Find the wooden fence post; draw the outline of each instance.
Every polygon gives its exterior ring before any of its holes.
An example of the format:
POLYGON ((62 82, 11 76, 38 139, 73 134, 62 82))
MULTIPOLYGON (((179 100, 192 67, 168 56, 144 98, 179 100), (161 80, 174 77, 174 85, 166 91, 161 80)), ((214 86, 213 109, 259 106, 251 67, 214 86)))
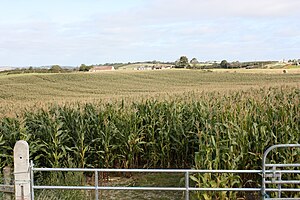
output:
POLYGON ((15 144, 14 149, 14 168, 15 188, 15 199, 18 200, 31 200, 31 190, 30 184, 31 184, 30 180, 29 149, 28 142, 21 140, 15 144))
MULTIPOLYGON (((10 185, 11 183, 11 177, 12 173, 11 172, 11 167, 9 166, 7 166, 3 168, 3 175, 4 181, 4 185, 10 185)), ((10 193, 4 193, 3 198, 3 200, 12 200, 12 194, 10 193)))

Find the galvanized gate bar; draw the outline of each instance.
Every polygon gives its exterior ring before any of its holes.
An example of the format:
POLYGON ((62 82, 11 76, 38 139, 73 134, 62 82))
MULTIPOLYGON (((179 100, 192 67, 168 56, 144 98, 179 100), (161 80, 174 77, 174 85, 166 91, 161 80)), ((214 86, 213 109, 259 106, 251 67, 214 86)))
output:
POLYGON ((265 181, 266 184, 300 184, 300 180, 282 180, 280 181, 265 181))
POLYGON ((187 172, 192 173, 245 173, 249 174, 254 173, 262 173, 262 170, 205 170, 199 169, 200 170, 191 169, 112 169, 104 168, 100 169, 88 168, 34 168, 31 170, 36 171, 65 171, 82 172, 84 169, 84 172, 96 172, 94 171, 103 172, 137 172, 144 173, 142 172, 151 173, 168 173, 172 172, 177 173, 183 173, 187 172))
MULTIPOLYGON (((276 171, 272 170, 265 170, 265 173, 271 173, 275 172, 285 174, 299 174, 300 172, 300 170, 274 170, 276 171)), ((267 175, 266 176, 267 178, 267 175)))
POLYGON ((185 189, 186 187, 185 195, 185 199, 188 200, 189 198, 189 172, 186 172, 185 175, 185 189))
MULTIPOLYGON (((284 192, 300 192, 300 188, 283 188, 279 189, 277 188, 266 188, 266 191, 273 192, 283 191, 284 192)), ((291 199, 295 199, 295 198, 291 198, 291 199)), ((296 198, 298 200, 300 199, 298 198, 296 198)))
POLYGON ((192 169, 113 169, 71 168, 34 168, 32 163, 30 168, 32 173, 32 190, 31 194, 33 195, 34 189, 44 189, 89 190, 96 190, 95 199, 98 200, 98 190, 137 190, 160 191, 185 191, 185 199, 188 200, 190 191, 234 191, 253 192, 257 192, 261 191, 264 200, 293 200, 297 198, 281 198, 280 196, 277 198, 270 198, 265 196, 266 192, 300 192, 300 188, 281 188, 281 184, 300 184, 300 180, 282 180, 281 178, 282 174, 300 174, 300 170, 292 170, 280 169, 286 167, 300 167, 300 163, 288 164, 272 164, 266 163, 267 154, 274 149, 282 147, 300 147, 300 144, 289 144, 285 145, 275 145, 267 149, 263 157, 262 170, 208 170, 202 169, 198 170, 192 169), (113 187, 109 186, 98 186, 98 176, 100 172, 120 172, 143 173, 185 173, 185 183, 184 187, 121 187, 117 186, 113 187), (189 185, 190 173, 234 173, 241 174, 245 173, 250 174, 258 174, 262 175, 262 188, 204 188, 190 187, 189 185), (94 186, 48 186, 44 185, 34 186, 33 175, 34 171, 46 171, 53 172, 57 171, 66 172, 95 172, 95 181, 94 186), (280 186, 277 188, 266 188, 266 184, 277 184, 280 186), (266 178, 272 178, 272 180, 266 180, 266 178), (267 170, 266 168, 273 168, 267 170))
POLYGON ((95 171, 95 191, 96 189, 95 195, 95 199, 98 200, 99 197, 97 196, 99 195, 98 192, 98 178, 99 180, 98 175, 98 171, 95 171))
POLYGON ((285 167, 300 167, 300 164, 296 163, 297 164, 265 164, 266 167, 271 167, 275 166, 276 168, 285 167))
POLYGON ((273 150, 277 148, 300 148, 300 144, 277 144, 279 145, 274 145, 268 148, 264 153, 262 163, 262 190, 261 188, 262 195, 264 200, 269 199, 291 199, 295 200, 300 198, 281 198, 281 192, 300 192, 300 188, 282 188, 282 184, 300 184, 300 180, 281 180, 282 174, 287 173, 289 174, 296 173, 300 174, 300 170, 278 170, 277 168, 291 167, 296 168, 296 167, 300 167, 300 163, 275 164, 266 163, 268 154, 273 150), (272 198, 268 197, 267 193, 265 192, 278 192, 278 198, 272 198), (267 183, 268 184, 274 184, 278 185, 278 188, 266 188, 267 183), (266 170, 267 167, 273 169, 271 170, 266 170), (272 180, 266 180, 266 178, 272 178, 272 180))
MULTIPOLYGON (((96 188, 99 190, 136 190, 165 191, 214 191, 242 191, 251 192, 249 191, 257 192, 261 191, 261 188, 201 188, 187 187, 189 188, 183 187, 124 187, 114 186, 116 187, 108 186, 100 186, 96 188)), ((74 190, 95 190, 96 187, 92 186, 34 186, 34 189, 55 189, 74 190)))
MULTIPOLYGON (((295 198, 267 198, 264 200, 295 200, 295 198)), ((298 199, 299 200, 297 197, 296 200, 298 199)))
MULTIPOLYGON (((263 170, 203 170, 183 169, 109 169, 105 168, 101 169, 89 168, 32 168, 33 171, 53 171, 71 172, 69 171, 76 172, 87 172, 97 172, 95 171, 102 172, 123 172, 150 173, 168 173, 172 172, 177 173, 183 173, 187 172, 192 173, 239 173, 244 174, 242 173, 249 174, 258 174, 263 172, 263 170)), ((285 173, 300 173, 300 170, 276 170, 276 172, 285 173)), ((266 173, 270 173, 275 171, 274 170, 265 170, 266 173)))
POLYGON ((183 169, 106 169, 76 168, 32 168, 32 171, 45 171, 54 172, 58 171, 69 172, 95 172, 95 186, 48 186, 42 185, 36 186, 32 184, 32 189, 54 189, 77 190, 95 190, 96 192, 95 199, 98 200, 98 190, 137 190, 160 191, 185 191, 185 199, 188 200, 190 191, 236 191, 253 192, 257 192, 261 191, 261 188, 201 188, 189 187, 189 175, 192 173, 237 173, 241 174, 245 173, 250 174, 261 174, 263 170, 205 170, 183 169), (185 173, 185 187, 122 187, 114 186, 116 187, 104 186, 98 186, 98 172, 120 172, 143 173, 185 173))
POLYGON ((34 183, 34 171, 33 173, 34 164, 32 160, 30 162, 30 184, 31 196, 31 200, 34 200, 34 187, 33 189, 34 183))

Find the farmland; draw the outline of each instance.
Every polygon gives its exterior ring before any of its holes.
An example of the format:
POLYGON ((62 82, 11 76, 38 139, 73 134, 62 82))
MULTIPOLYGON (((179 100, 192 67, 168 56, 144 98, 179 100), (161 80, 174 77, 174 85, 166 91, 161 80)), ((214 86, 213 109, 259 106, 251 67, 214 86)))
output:
MULTIPOLYGON (((268 146, 280 143, 299 143, 300 115, 300 74, 296 71, 287 74, 264 71, 266 73, 233 71, 173 70, 140 72, 122 71, 97 73, 49 74, 0 75, 1 118, 0 123, 0 143, 3 150, 1 158, 1 167, 11 163, 12 148, 16 140, 25 139, 30 143, 31 157, 37 166, 50 167, 157 168, 241 169, 260 169, 262 154, 268 146)), ((252 181, 259 182, 259 178, 252 176, 238 176, 225 175, 220 177, 208 176, 195 176, 193 184, 197 186, 204 185, 210 187, 219 184, 235 187, 239 187, 252 181)), ((283 157, 285 162, 299 162, 299 158, 283 151, 271 157, 275 159, 283 157)), ((211 200, 220 197, 216 194, 210 194, 211 200)), ((229 193, 231 199, 237 198, 235 193, 229 193)), ((198 199, 205 199, 201 194, 196 194, 198 199)))
POLYGON ((153 97, 162 99, 190 92, 198 93, 205 92, 217 92, 226 93, 231 91, 244 90, 255 88, 285 86, 299 86, 300 73, 298 69, 288 74, 282 74, 282 71, 271 70, 264 73, 260 73, 256 70, 240 71, 233 73, 238 70, 220 70, 215 73, 204 71, 175 70, 157 71, 142 72, 132 71, 126 71, 106 72, 98 74, 87 73, 59 74, 29 74, 7 75, 0 74, 0 117, 10 115, 25 108, 46 106, 48 103, 63 104, 67 102, 85 102, 114 101, 123 99, 127 102, 153 97), (270 72, 277 72, 271 75, 270 72))

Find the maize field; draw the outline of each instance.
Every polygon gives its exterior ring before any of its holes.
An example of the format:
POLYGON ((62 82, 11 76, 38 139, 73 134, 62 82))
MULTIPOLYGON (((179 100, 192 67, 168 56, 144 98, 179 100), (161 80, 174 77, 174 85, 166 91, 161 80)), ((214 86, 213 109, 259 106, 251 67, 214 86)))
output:
MULTIPOLYGON (((13 148, 16 140, 26 140, 30 147, 30 156, 36 167, 132 168, 185 168, 208 169, 261 169, 263 152, 271 145, 282 143, 299 143, 300 115, 300 103, 299 74, 288 74, 290 75, 205 73, 198 71, 171 71, 165 72, 131 72, 105 73, 97 75, 89 74, 75 74, 0 76, 0 103, 0 169, 13 163, 13 148), (84 87, 78 87, 88 80, 84 87)), ((191 185, 202 187, 260 187, 261 177, 257 175, 237 174, 191 174, 191 185)), ((242 193, 229 192, 196 192, 191 196, 197 199, 235 199, 246 195, 242 193)), ((273 159, 285 163, 300 162, 299 150, 281 150, 269 156, 273 159)), ((55 175, 45 174, 37 174, 36 182, 56 182, 55 175)), ((65 194, 66 199, 83 198, 80 193, 65 194)), ((52 199, 46 195, 40 199, 52 199)), ((182 199, 173 197, 169 199, 182 199)), ((73 179, 68 175, 67 179, 73 179)))
MULTIPOLYGON (((135 103, 126 104, 123 100, 117 103, 82 104, 53 105, 46 109, 42 108, 33 112, 27 111, 20 117, 5 117, 0 120, 0 143, 1 153, 0 162, 1 168, 12 163, 13 147, 17 140, 27 140, 30 146, 30 156, 36 166, 47 167, 136 168, 186 168, 209 169, 261 169, 262 154, 268 146, 281 143, 299 143, 300 115, 300 90, 296 87, 271 87, 252 90, 238 91, 228 94, 215 92, 199 94, 190 93, 173 99, 165 100, 148 99, 135 103)), ((192 179, 196 185, 205 184, 209 187, 216 185, 223 185, 239 187, 246 184, 248 180, 258 181, 253 176, 225 175, 218 177, 211 175, 193 175, 192 179)), ((281 159, 285 162, 300 162, 299 156, 290 156, 290 152, 280 152, 271 156, 275 159, 281 159)), ((294 155, 299 155, 300 151, 293 151, 294 155)), ((209 198, 218 198, 212 194, 209 198)), ((199 199, 206 197, 200 194, 199 199)))

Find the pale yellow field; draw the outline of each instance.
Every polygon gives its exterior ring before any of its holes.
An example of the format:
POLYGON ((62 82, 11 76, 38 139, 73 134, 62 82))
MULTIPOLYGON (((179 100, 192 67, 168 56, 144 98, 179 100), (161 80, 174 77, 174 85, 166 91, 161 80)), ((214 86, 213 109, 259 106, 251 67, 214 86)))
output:
POLYGON ((50 103, 61 104, 76 102, 118 101, 124 99, 128 102, 153 97, 158 98, 172 98, 189 92, 198 93, 215 91, 221 93, 240 90, 247 90, 253 88, 289 86, 299 87, 300 81, 300 69, 289 69, 285 75, 282 70, 272 69, 235 69, 225 70, 221 69, 209 70, 182 70, 173 69, 171 70, 139 71, 129 70, 119 70, 107 72, 93 73, 44 74, 34 74, 0 75, 0 116, 8 116, 25 109, 33 109, 38 107, 42 107, 50 103))
POLYGON ((299 68, 281 69, 244 69, 246 68, 240 69, 212 69, 213 72, 217 72, 238 73, 257 74, 284 74, 284 69, 286 72, 286 74, 300 74, 300 66, 299 68))

